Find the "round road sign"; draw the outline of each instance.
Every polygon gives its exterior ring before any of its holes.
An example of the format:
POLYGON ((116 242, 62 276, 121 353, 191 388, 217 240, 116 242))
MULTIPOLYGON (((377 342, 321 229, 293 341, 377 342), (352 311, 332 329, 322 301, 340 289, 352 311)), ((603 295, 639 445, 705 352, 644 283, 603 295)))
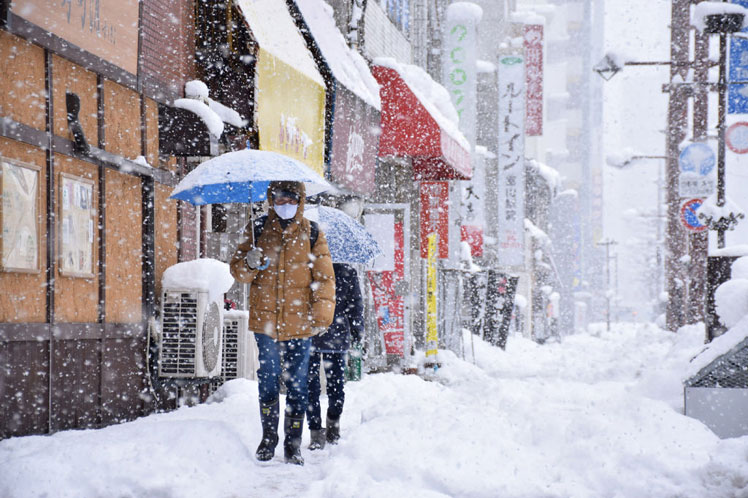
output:
POLYGON ((742 121, 741 122, 737 122, 728 127, 725 133, 725 141, 728 148, 732 151, 738 154, 743 154, 748 153, 748 122, 742 121))
POLYGON ((684 148, 680 153, 678 161, 681 171, 686 172, 698 173, 700 175, 704 176, 711 172, 716 163, 716 157, 714 152, 709 145, 702 143, 691 143, 684 148))
POLYGON ((680 212, 680 219, 685 228, 691 231, 698 232, 705 231, 708 227, 701 223, 695 211, 703 204, 703 199, 691 199, 682 204, 680 212))

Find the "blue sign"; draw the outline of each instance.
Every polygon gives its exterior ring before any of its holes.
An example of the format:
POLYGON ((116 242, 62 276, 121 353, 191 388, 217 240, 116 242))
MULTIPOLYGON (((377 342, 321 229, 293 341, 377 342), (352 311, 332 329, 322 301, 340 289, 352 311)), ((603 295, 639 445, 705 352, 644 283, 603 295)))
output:
POLYGON ((697 173, 702 176, 709 174, 713 170, 716 163, 716 157, 714 152, 711 147, 703 143, 692 143, 685 147, 680 153, 678 161, 679 166, 682 172, 691 173, 697 173))
MULTIPOLYGON (((748 82, 748 39, 732 36, 730 39, 728 81, 728 113, 733 114, 748 114, 748 84, 732 82, 748 82)), ((732 3, 748 8, 748 0, 732 0, 732 3)), ((748 28, 741 30, 747 32, 748 28)))

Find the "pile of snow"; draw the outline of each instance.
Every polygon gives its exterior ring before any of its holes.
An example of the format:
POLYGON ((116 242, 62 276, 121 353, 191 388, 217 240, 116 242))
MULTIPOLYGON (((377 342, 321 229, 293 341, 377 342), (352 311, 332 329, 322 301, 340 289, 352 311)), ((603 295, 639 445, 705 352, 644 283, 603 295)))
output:
POLYGON ((230 289, 234 282, 229 265, 220 261, 209 258, 202 258, 173 265, 165 270, 162 279, 162 288, 185 289, 196 289, 208 291, 210 300, 223 303, 223 295, 230 289))
POLYGON ((733 229, 741 219, 745 218, 745 213, 742 208, 728 197, 726 197, 725 204, 721 207, 717 205, 717 198, 716 194, 712 194, 711 196, 707 197, 701 205, 696 209, 696 215, 702 223, 709 225, 713 223, 724 223, 728 224, 729 229, 733 229))
POLYGON ((222 122, 227 123, 240 129, 248 124, 248 120, 242 118, 238 112, 214 100, 209 97, 209 90, 206 84, 199 80, 190 80, 185 85, 185 94, 188 98, 197 100, 207 105, 212 112, 215 113, 222 122))
POLYGON ((344 37, 337 27, 333 15, 333 9, 323 0, 297 0, 297 5, 302 15, 334 77, 344 86, 369 105, 377 109, 381 108, 379 93, 379 86, 362 56, 355 50, 350 49, 344 37))
POLYGON ((341 443, 315 452, 308 451, 309 433, 305 426, 302 447, 305 467, 284 465, 281 446, 272 461, 259 464, 253 455, 261 436, 256 382, 238 378, 223 385, 207 404, 180 409, 97 430, 66 431, 49 436, 31 436, 0 440, 0 496, 19 498, 48 496, 86 498, 113 496, 180 498, 278 496, 329 497, 458 496, 519 498, 524 497, 713 497, 746 496, 748 489, 748 437, 721 440, 700 422, 681 414, 683 393, 678 378, 701 343, 703 329, 692 327, 673 334, 649 325, 617 324, 607 333, 604 325, 544 346, 518 336, 510 336, 505 352, 465 332, 466 360, 441 349, 437 356, 442 367, 427 380, 415 375, 373 374, 346 385, 346 406, 341 422, 341 443))
POLYGON ((399 63, 394 58, 384 57, 374 58, 373 64, 395 70, 400 76, 441 128, 461 145, 468 152, 471 148, 469 143, 458 127, 459 117, 446 88, 432 79, 426 71, 415 65, 399 63))
POLYGON ((496 65, 491 62, 483 60, 476 60, 476 69, 478 73, 494 73, 496 70, 496 65))

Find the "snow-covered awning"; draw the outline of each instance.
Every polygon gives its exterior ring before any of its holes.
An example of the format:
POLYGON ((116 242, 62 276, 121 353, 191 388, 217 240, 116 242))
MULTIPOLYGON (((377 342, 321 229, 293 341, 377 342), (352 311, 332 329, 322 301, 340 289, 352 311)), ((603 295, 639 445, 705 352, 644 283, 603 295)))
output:
POLYGON ((446 89, 435 81, 422 69, 414 65, 401 64, 390 58, 376 58, 371 72, 381 85, 380 96, 382 103, 382 133, 380 139, 379 156, 412 157, 415 176, 420 180, 469 180, 472 175, 470 160, 470 144, 458 128, 458 116, 446 89))

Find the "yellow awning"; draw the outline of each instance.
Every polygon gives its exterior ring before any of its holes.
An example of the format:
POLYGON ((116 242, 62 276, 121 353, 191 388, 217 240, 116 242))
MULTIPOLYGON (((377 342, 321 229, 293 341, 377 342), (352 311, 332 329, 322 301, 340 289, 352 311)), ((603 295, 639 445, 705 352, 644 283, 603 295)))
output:
POLYGON ((324 175, 325 99, 325 84, 309 51, 286 6, 285 0, 238 0, 238 4, 259 47, 256 66, 256 88, 255 105, 256 121, 259 132, 260 149, 280 152, 300 160, 324 175))

